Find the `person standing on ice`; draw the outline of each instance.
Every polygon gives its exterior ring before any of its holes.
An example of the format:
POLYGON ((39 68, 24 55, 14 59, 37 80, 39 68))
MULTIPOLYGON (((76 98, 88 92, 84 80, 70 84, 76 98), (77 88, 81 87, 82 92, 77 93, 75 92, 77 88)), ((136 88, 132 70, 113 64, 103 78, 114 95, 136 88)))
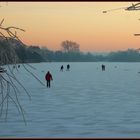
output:
POLYGON ((69 71, 70 67, 69 63, 67 66, 67 71, 69 71))
POLYGON ((51 73, 48 71, 45 77, 47 83, 47 87, 51 88, 50 87, 50 81, 53 80, 51 73))
POLYGON ((102 64, 102 71, 105 71, 105 65, 102 64))

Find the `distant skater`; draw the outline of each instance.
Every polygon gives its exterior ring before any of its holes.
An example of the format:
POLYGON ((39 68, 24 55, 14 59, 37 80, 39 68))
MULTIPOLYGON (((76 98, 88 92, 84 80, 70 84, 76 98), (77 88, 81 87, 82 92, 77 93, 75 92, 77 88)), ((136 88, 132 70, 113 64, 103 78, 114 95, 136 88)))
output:
POLYGON ((102 71, 105 71, 105 65, 102 64, 102 71))
POLYGON ((60 69, 60 71, 63 71, 64 67, 63 68, 63 64, 60 69))
POLYGON ((15 69, 16 68, 14 64, 13 69, 15 69))
POLYGON ((50 81, 53 80, 51 73, 48 71, 45 77, 47 83, 47 87, 50 88, 50 81))
POLYGON ((69 63, 67 66, 67 71, 69 71, 70 67, 69 63))

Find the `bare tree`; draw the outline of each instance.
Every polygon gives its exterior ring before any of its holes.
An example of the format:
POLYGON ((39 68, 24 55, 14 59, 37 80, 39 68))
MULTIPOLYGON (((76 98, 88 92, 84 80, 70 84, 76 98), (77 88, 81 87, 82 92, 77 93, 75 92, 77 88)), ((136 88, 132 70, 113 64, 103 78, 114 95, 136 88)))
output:
POLYGON ((64 41, 61 43, 62 49, 64 52, 79 52, 80 51, 79 46, 81 46, 77 43, 72 41, 65 40, 67 41, 64 41))
MULTIPOLYGON (((5 120, 7 120, 8 111, 9 105, 9 101, 12 101, 22 116, 25 123, 26 125, 25 113, 24 115, 24 110, 19 100, 18 94, 20 93, 20 88, 22 88, 29 98, 31 101, 31 97, 30 95, 26 89, 22 84, 17 78, 14 73, 10 65, 11 64, 16 69, 19 62, 21 62, 16 53, 14 48, 2 45, 4 44, 0 44, 0 116, 1 118, 4 114, 5 116, 5 120), (3 113, 4 112, 6 113, 3 113)), ((7 42, 8 43, 12 40, 14 39, 18 41, 24 45, 24 44, 19 38, 17 35, 17 31, 21 31, 25 32, 26 31, 22 29, 17 27, 12 26, 8 27, 4 27, 2 26, 4 21, 4 18, 0 23, 0 39, 7 42)), ((29 64, 25 63, 27 64, 22 64, 22 65, 27 72, 28 72, 37 80, 43 85, 44 85, 39 78, 32 73, 28 68, 29 67, 35 69, 34 67, 29 64)))

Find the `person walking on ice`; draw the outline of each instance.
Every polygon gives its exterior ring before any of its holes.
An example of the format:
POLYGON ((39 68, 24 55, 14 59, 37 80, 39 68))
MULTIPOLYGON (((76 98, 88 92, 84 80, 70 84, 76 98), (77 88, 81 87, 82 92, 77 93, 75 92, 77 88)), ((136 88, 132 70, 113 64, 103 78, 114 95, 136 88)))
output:
POLYGON ((64 67, 63 68, 63 64, 60 69, 60 71, 63 71, 64 67))
POLYGON ((45 74, 45 78, 47 83, 47 88, 50 88, 51 84, 50 83, 51 80, 53 80, 51 73, 48 71, 46 75, 45 74))

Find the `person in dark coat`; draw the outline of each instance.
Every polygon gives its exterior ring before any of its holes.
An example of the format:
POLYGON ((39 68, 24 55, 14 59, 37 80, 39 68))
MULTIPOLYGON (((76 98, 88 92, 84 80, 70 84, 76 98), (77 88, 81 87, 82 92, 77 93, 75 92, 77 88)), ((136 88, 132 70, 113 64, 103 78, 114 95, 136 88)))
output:
POLYGON ((47 87, 51 88, 50 87, 50 81, 53 80, 51 73, 50 74, 49 70, 45 76, 46 81, 47 83, 47 87))
POLYGON ((60 71, 63 71, 64 67, 63 68, 63 64, 60 69, 60 71))
POLYGON ((69 63, 67 66, 67 70, 69 71, 70 67, 69 63))
POLYGON ((105 71, 105 65, 102 64, 102 71, 105 71))

